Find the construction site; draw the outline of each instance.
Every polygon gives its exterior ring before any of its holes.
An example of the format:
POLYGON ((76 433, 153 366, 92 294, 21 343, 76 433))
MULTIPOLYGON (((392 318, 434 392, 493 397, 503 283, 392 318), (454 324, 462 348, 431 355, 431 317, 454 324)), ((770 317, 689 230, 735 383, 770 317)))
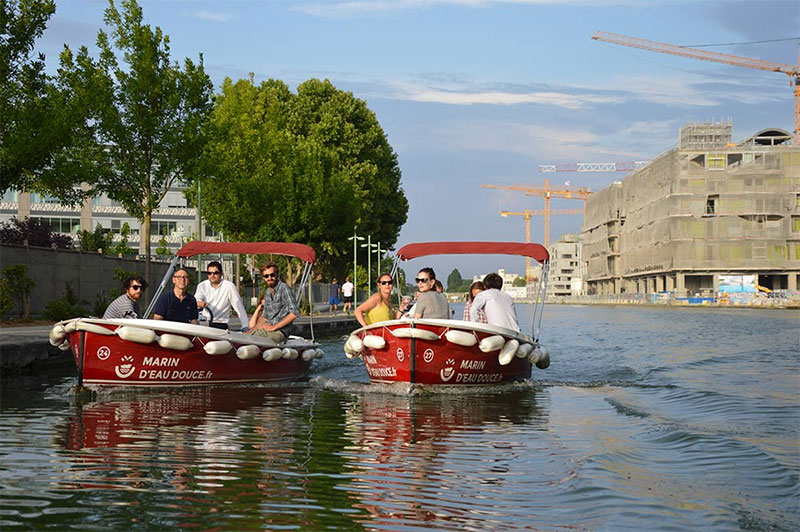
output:
POLYGON ((586 198, 582 230, 583 260, 587 262, 586 289, 588 294, 671 293, 677 298, 698 297, 783 290, 796 291, 800 264, 800 147, 792 145, 790 132, 778 129, 765 129, 739 142, 732 142, 732 123, 694 123, 681 128, 677 146, 663 153, 645 166, 586 198))

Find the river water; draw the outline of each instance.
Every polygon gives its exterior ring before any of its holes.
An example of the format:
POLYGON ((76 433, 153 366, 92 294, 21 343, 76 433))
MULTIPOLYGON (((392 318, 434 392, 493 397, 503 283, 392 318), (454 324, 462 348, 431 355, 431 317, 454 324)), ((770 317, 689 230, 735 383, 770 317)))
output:
MULTIPOLYGON (((75 399, 73 373, 4 379, 0 391, 0 529, 150 530, 183 529, 216 530, 514 530, 797 530, 800 526, 800 313, 784 310, 547 306, 541 340, 551 350, 551 368, 534 371, 532 382, 505 387, 434 392, 370 385, 361 361, 344 358, 341 339, 324 343, 326 358, 316 361, 309 381, 281 387, 241 387, 101 395, 91 400, 75 399)), ((530 307, 520 306, 522 321, 530 319, 530 307)))

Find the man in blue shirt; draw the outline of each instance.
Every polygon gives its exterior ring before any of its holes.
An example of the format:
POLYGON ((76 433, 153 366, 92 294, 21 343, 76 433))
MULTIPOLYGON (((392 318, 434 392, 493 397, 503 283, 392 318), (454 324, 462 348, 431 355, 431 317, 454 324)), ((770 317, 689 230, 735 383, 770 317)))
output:
POLYGON ((255 335, 268 337, 279 343, 284 342, 289 335, 293 322, 300 314, 296 301, 289 286, 280 281, 278 268, 276 264, 270 261, 262 267, 261 273, 267 287, 264 294, 264 299, 255 310, 250 320, 250 332, 255 335))
POLYGON ((197 302, 193 295, 186 292, 189 282, 189 276, 187 270, 180 268, 173 273, 172 281, 174 286, 172 290, 161 294, 154 307, 154 319, 196 324, 198 316, 197 302))

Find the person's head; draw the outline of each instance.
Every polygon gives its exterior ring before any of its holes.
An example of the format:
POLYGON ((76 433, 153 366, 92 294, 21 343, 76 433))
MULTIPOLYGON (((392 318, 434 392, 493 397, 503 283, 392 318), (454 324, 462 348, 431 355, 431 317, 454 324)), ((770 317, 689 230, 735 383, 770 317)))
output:
POLYGON ((222 279, 222 266, 220 262, 216 261, 213 261, 208 264, 206 271, 209 280, 212 285, 216 285, 220 283, 222 279))
POLYGON ((444 292, 443 284, 438 279, 434 281, 434 287, 437 292, 442 293, 444 292))
POLYGON ((386 273, 382 273, 378 278, 377 285, 378 291, 385 295, 390 294, 393 288, 394 283, 393 279, 390 274, 386 273))
POLYGON ((135 276, 131 276, 125 279, 123 283, 123 287, 128 297, 133 300, 136 301, 140 299, 144 291, 147 287, 147 283, 141 275, 137 275, 135 276))
POLYGON ((484 283, 480 281, 476 281, 470 285, 467 296, 469 302, 473 301, 476 295, 485 289, 484 283))
POLYGON ((503 286, 503 280, 501 276, 496 273, 489 273, 484 277, 483 282, 486 289, 496 289, 501 290, 503 286))
POLYGON ((189 277, 188 270, 181 268, 177 268, 173 274, 172 279, 173 284, 176 289, 182 290, 186 290, 189 283, 189 277))
POLYGON ((271 288, 276 286, 279 280, 279 270, 277 265, 274 261, 269 261, 262 266, 261 271, 261 275, 267 286, 271 288))
POLYGON ((333 284, 337 284, 338 282, 337 278, 333 278, 332 282, 333 284))
POLYGON ((433 289, 434 285, 436 279, 434 270, 429 267, 425 267, 420 270, 415 280, 418 288, 420 292, 425 292, 433 289))
POLYGON ((345 278, 345 282, 350 282, 350 277, 348 276, 345 278))

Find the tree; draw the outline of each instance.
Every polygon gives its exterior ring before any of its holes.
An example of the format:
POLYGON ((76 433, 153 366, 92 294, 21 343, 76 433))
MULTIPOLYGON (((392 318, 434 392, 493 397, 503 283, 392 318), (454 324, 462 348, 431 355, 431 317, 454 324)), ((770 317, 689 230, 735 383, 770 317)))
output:
POLYGON ((97 146, 102 146, 102 157, 109 171, 99 174, 93 182, 92 193, 104 192, 112 199, 120 202, 128 213, 142 223, 140 231, 140 251, 148 257, 146 264, 146 278, 150 281, 150 226, 152 214, 173 184, 194 179, 195 162, 202 152, 205 140, 203 129, 211 109, 211 82, 204 70, 202 55, 197 63, 185 58, 183 68, 170 60, 169 38, 157 26, 154 30, 143 22, 142 10, 135 0, 122 0, 122 12, 110 1, 103 20, 111 27, 111 37, 102 30, 97 34, 98 60, 92 59, 84 45, 75 56, 67 46, 62 54, 59 77, 65 85, 80 93, 92 93, 89 124, 94 132, 97 146), (121 65, 115 49, 123 56, 121 65))
POLYGON ((407 215, 408 203, 400 186, 400 172, 396 158, 377 119, 363 101, 335 88, 329 81, 310 80, 300 85, 294 95, 282 81, 270 80, 256 86, 252 78, 235 82, 226 79, 216 100, 209 135, 211 139, 204 157, 204 173, 211 177, 202 179, 203 212, 207 222, 234 239, 300 242, 313 246, 320 259, 314 269, 327 278, 350 267, 352 248, 347 239, 356 227, 359 234, 369 234, 387 248, 394 244, 407 215))
POLYGON ((50 247, 54 246, 60 249, 71 249, 73 246, 73 241, 71 237, 67 235, 53 232, 49 224, 25 217, 22 221, 13 217, 9 222, 0 223, 0 242, 22 245, 26 243, 31 246, 46 247, 50 247))
POLYGON ((458 269, 454 268, 448 276, 447 281, 447 287, 448 291, 453 291, 465 283, 458 269))
POLYGON ((74 204, 86 197, 88 191, 80 189, 80 183, 98 171, 95 161, 91 129, 86 124, 87 104, 92 95, 84 91, 74 92, 54 82, 45 72, 44 54, 33 54, 35 42, 43 34, 47 22, 55 10, 54 0, 3 0, 0 4, 0 129, 0 193, 12 188, 23 191, 33 191, 54 195, 64 202, 74 204))
POLYGON ((522 287, 527 286, 527 281, 525 276, 524 275, 518 277, 513 280, 512 285, 514 287, 522 287))

